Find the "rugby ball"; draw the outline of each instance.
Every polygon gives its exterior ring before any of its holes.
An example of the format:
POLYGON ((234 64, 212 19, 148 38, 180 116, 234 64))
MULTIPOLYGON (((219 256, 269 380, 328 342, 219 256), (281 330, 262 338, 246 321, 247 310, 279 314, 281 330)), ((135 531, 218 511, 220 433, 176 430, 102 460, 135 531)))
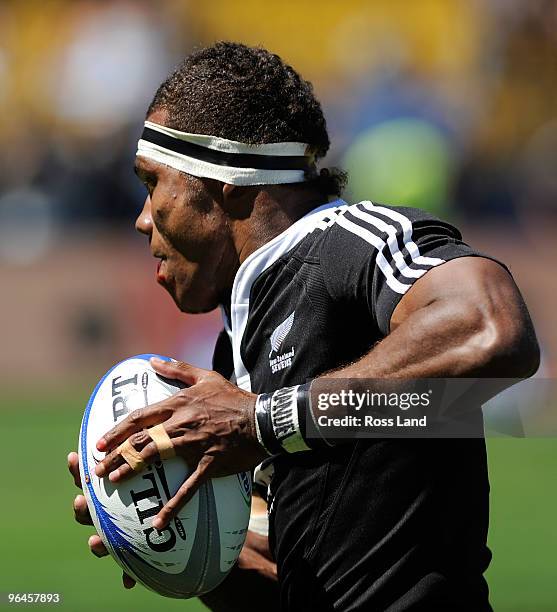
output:
POLYGON ((96 449, 97 440, 134 410, 165 399, 184 387, 180 382, 163 378, 152 369, 149 360, 153 356, 170 360, 159 355, 146 354, 132 357, 116 365, 105 374, 94 389, 84 413, 79 438, 79 464, 84 493, 94 525, 110 553, 127 574, 150 589, 164 596, 179 598, 194 597, 212 590, 224 579, 237 560, 246 536, 251 504, 251 476, 248 472, 214 479, 203 485, 165 530, 158 531, 151 524, 158 511, 178 489, 190 471, 183 458, 175 457, 155 464, 119 483, 112 484, 107 478, 96 477, 94 467, 105 455, 96 449))

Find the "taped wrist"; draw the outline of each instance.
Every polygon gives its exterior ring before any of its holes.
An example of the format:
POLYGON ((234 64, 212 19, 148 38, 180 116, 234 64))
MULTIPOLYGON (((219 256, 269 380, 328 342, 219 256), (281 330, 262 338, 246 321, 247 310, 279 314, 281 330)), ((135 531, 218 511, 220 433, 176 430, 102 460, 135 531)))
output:
POLYGON ((310 382, 306 384, 282 388, 276 391, 259 395, 256 402, 256 429, 259 442, 271 455, 283 453, 292 453, 330 446, 320 436, 312 418, 307 418, 310 413, 310 382))

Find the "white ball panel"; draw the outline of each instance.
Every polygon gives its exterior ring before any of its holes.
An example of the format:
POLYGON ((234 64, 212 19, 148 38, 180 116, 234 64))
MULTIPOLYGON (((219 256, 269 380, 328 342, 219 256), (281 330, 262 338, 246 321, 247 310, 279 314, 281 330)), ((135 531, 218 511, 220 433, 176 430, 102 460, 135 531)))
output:
POLYGON ((237 559, 245 538, 250 511, 251 481, 248 473, 215 479, 202 487, 165 530, 159 532, 151 527, 151 523, 158 510, 179 488, 188 472, 186 462, 177 457, 155 465, 115 486, 106 479, 98 479, 94 473, 94 465, 105 456, 94 448, 97 440, 132 411, 166 398, 182 388, 158 376, 151 367, 146 356, 138 356, 118 364, 103 377, 92 396, 84 417, 80 434, 80 467, 84 491, 95 526, 112 555, 125 571, 148 587, 162 594, 174 597, 191 597, 210 590, 222 581, 237 559))

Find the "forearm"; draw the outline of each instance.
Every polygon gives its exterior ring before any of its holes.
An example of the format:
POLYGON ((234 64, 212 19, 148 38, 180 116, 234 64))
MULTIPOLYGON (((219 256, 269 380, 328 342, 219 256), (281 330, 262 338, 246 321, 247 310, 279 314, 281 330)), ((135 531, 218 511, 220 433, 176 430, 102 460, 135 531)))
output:
MULTIPOLYGON (((343 402, 331 406, 330 397, 340 397, 348 392, 364 397, 370 393, 379 395, 394 394, 400 397, 411 395, 416 398, 424 393, 434 393, 429 399, 427 412, 433 423, 436 414, 455 415, 475 409, 516 381, 512 374, 501 375, 502 352, 508 352, 507 348, 493 346, 494 322, 472 306, 459 304, 451 300, 439 300, 415 311, 390 334, 355 362, 324 374, 313 381, 307 391, 311 398, 307 405, 315 422, 324 414, 331 418, 341 418, 348 413, 360 417, 364 411, 351 412, 343 402), (447 385, 438 379, 466 378, 472 381, 450 383, 459 399, 459 404, 445 405, 440 403, 447 385), (323 408, 318 398, 326 398, 326 412, 320 412, 323 408)), ((379 417, 392 417, 395 413, 390 405, 375 405, 369 414, 379 417)), ((415 416, 423 416, 419 409, 415 416)))
MULTIPOLYGON (((371 350, 357 361, 324 374, 312 388, 312 396, 321 391, 334 392, 344 389, 351 389, 356 392, 409 392, 432 387, 431 379, 467 378, 467 394, 461 398, 461 404, 449 407, 438 405, 439 409, 459 412, 468 406, 481 405, 520 379, 531 375, 537 367, 539 355, 532 325, 526 309, 513 283, 497 288, 482 287, 476 294, 476 299, 466 298, 456 299, 451 295, 439 298, 408 313, 400 321, 395 321, 394 330, 371 350)), ((462 388, 462 384, 454 382, 453 388, 462 388)))
POLYGON ((524 378, 533 374, 539 365, 539 348, 532 323, 524 301, 509 274, 500 266, 488 260, 467 258, 450 262, 422 278, 396 308, 391 319, 391 333, 357 361, 327 373, 326 377, 349 378, 428 378, 445 377, 524 378))
POLYGON ((501 374, 489 354, 491 332, 488 323, 483 322, 480 313, 456 311, 454 303, 447 301, 440 301, 429 305, 415 312, 398 327, 357 361, 324 374, 324 378, 361 379, 400 378, 418 378, 497 376, 501 374))

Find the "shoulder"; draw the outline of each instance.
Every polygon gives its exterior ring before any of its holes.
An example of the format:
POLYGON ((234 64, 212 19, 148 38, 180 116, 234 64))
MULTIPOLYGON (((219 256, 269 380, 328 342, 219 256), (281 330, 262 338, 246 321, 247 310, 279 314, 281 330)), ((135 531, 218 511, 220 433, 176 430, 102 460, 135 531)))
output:
POLYGON ((380 259, 379 264, 383 263, 383 257, 390 262, 393 258, 398 262, 406 261, 411 268, 414 263, 425 263, 420 250, 429 250, 432 243, 460 243, 462 237, 458 229, 451 224, 423 210, 409 207, 375 204, 368 200, 353 204, 341 206, 333 210, 327 223, 321 225, 322 235, 316 238, 312 250, 318 253, 320 260, 324 266, 333 268, 346 267, 352 268, 380 259))
POLYGON ((317 209, 298 222, 287 233, 289 244, 284 241, 282 254, 264 277, 279 274, 321 278, 332 298, 348 295, 357 298, 378 291, 382 282, 386 282, 388 287, 399 294, 405 293, 412 281, 424 274, 428 269, 456 256, 467 254, 469 247, 462 242, 460 232, 452 225, 423 210, 409 207, 384 205, 366 201, 350 204, 340 200, 327 206, 317 209))
POLYGON ((366 201, 350 204, 340 200, 314 211, 295 224, 287 233, 288 240, 284 241, 282 257, 283 261, 292 257, 312 259, 323 256, 335 257, 360 252, 369 256, 370 247, 379 251, 397 239, 403 249, 406 245, 412 250, 411 240, 415 236, 421 237, 428 234, 444 235, 456 240, 462 239, 460 233, 455 227, 423 210, 409 207, 384 205, 366 201))
POLYGON ((462 234, 451 224, 438 218, 424 210, 408 207, 377 204, 367 201, 357 203, 340 208, 327 229, 325 242, 328 248, 334 248, 337 241, 343 244, 350 242, 361 245, 362 240, 376 248, 382 248, 386 241, 397 235, 406 242, 410 241, 416 232, 420 235, 428 231, 437 234, 441 233, 459 240, 462 234))

